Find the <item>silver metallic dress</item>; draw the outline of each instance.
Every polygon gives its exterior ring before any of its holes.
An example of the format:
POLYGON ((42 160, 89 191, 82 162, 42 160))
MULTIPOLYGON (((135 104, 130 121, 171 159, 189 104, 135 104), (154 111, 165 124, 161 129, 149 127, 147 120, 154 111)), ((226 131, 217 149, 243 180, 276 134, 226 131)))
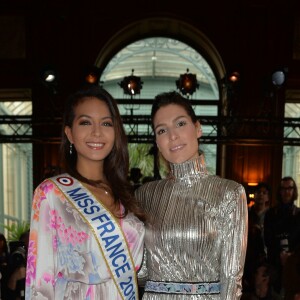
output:
POLYGON ((142 283, 144 279, 156 282, 189 283, 203 283, 220 282, 220 293, 214 294, 178 294, 174 293, 144 292, 143 300, 177 300, 216 299, 226 300, 241 299, 241 284, 247 244, 247 204, 245 192, 243 186, 231 180, 223 179, 217 176, 209 175, 206 169, 203 156, 194 159, 184 163, 171 165, 171 178, 147 183, 136 191, 136 196, 147 213, 149 218, 146 224, 146 231, 145 240, 146 250, 144 264, 139 274, 142 283))

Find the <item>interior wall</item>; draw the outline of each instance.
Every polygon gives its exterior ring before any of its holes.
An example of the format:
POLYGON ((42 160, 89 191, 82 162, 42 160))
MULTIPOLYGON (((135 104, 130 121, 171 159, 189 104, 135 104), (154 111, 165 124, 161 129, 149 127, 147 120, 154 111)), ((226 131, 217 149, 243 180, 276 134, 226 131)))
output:
MULTIPOLYGON (((227 146, 226 167, 226 177, 242 183, 246 188, 248 183, 254 183, 265 182, 269 184, 272 189, 272 195, 276 195, 277 188, 281 177, 281 161, 277 161, 282 158, 282 148, 280 145, 258 146, 232 145, 227 146)), ((276 202, 275 197, 272 197, 271 202, 272 204, 276 202)))
MULTIPOLYGON (((286 87, 290 89, 300 89, 300 60, 297 54, 299 35, 299 30, 295 33, 295 19, 299 20, 299 1, 227 1, 209 1, 201 4, 201 9, 195 9, 197 3, 193 1, 186 6, 174 5, 174 1, 154 1, 141 3, 135 0, 130 2, 130 9, 127 2, 120 3, 92 0, 78 3, 56 0, 38 2, 37 1, 5 1, 5 5, 0 4, 0 18, 21 17, 22 21, 15 25, 18 30, 22 48, 20 53, 16 53, 10 57, 8 50, 0 55, 0 88, 31 88, 33 92, 34 117, 45 118, 61 116, 67 95, 76 89, 82 80, 82 71, 86 66, 94 64, 99 59, 99 53, 106 53, 108 45, 118 41, 113 38, 126 27, 153 17, 177 20, 197 30, 207 37, 214 46, 221 58, 226 71, 238 68, 241 72, 242 83, 238 99, 234 104, 233 116, 257 116, 264 97, 264 81, 276 67, 284 65, 289 66, 289 77, 286 87), (50 98, 38 79, 40 70, 48 64, 55 66, 60 76, 58 93, 50 98)), ((256 166, 259 171, 264 164, 263 179, 276 184, 281 175, 280 170, 282 156, 281 151, 267 144, 261 147, 238 145, 228 146, 223 156, 226 161, 224 165, 225 171, 221 175, 240 181, 245 179, 238 174, 242 166, 256 166)), ((41 170, 50 162, 56 161, 57 153, 51 146, 35 144, 34 149, 34 170, 41 170)), ((53 134, 60 137, 60 126, 50 126, 52 127, 36 129, 38 134, 53 134)), ((171 30, 174 36, 182 34, 182 28, 174 23, 165 22, 165 28, 171 30)), ((153 31, 146 33, 150 36, 162 30, 161 26, 153 24, 153 31)), ((3 28, 0 42, 14 43, 4 38, 9 28, 3 28)), ((34 172, 35 182, 42 180, 42 171, 34 172)), ((146 23, 139 30, 140 37, 145 33, 146 23)), ((282 116, 283 111, 279 108, 277 116, 282 116)), ((188 41, 197 44, 189 35, 188 41)), ((280 107, 285 99, 280 98, 280 107)), ((271 112, 271 117, 276 116, 271 112)), ((119 47, 125 46, 119 43, 119 47)))
MULTIPOLYGON (((98 48, 99 52, 96 56, 97 43, 93 44, 94 62, 100 69, 105 67, 109 60, 121 47, 134 40, 153 35, 164 35, 178 38, 190 43, 197 50, 202 51, 216 73, 217 79, 221 80, 229 70, 225 69, 226 61, 223 62, 223 55, 226 60, 226 51, 219 50, 210 39, 196 27, 179 19, 174 19, 167 17, 160 18, 156 17, 134 21, 124 27, 115 28, 111 37, 107 39, 101 39, 103 45, 98 48)), ((259 160, 258 155, 257 147, 248 147, 236 145, 234 146, 226 146, 225 156, 219 155, 218 167, 218 173, 223 176, 243 183, 252 180, 253 173, 259 174, 259 181, 276 181, 280 176, 277 169, 271 172, 271 162, 275 160, 280 161, 281 157, 276 150, 276 158, 271 146, 259 146, 259 160), (225 164, 220 160, 225 159, 225 164), (229 160, 232 164, 228 164, 229 160)), ((260 60, 260 56, 266 49, 261 48, 260 50, 256 49, 254 53, 259 53, 254 61, 244 63, 242 70, 242 87, 237 95, 231 112, 233 116, 238 115, 246 116, 257 113, 263 99, 261 88, 255 81, 259 79, 251 77, 251 73, 246 70, 250 67, 249 63, 256 65, 260 60), (247 87, 245 80, 249 80, 247 87)), ((56 115, 63 110, 63 104, 67 96, 68 85, 62 86, 58 86, 58 93, 54 95, 50 95, 42 87, 37 86, 36 90, 37 94, 35 98, 35 112, 41 116, 49 116, 49 105, 53 106, 52 111, 57 110, 56 115), (46 98, 48 105, 45 105, 46 98)), ((48 151, 48 147, 43 147, 44 158, 40 161, 45 169, 45 161, 54 160, 50 156, 56 157, 56 153, 52 151, 48 151)), ((73 73, 68 73, 71 78, 75 76, 74 87, 79 85, 81 78, 78 70, 73 73)), ((263 22, 266 31, 268 26, 261 15, 261 19, 252 23, 252 26, 260 26, 263 22)), ((240 128, 236 132, 237 137, 247 134, 248 128, 241 132, 240 128)), ((255 37, 258 42, 263 44, 263 33, 260 31, 260 35, 255 37)), ((267 64, 263 64, 261 72, 266 72, 267 64)), ((85 53, 88 59, 92 61, 92 54, 85 53)), ((61 70, 62 77, 67 69, 65 68, 61 70)), ((44 130, 41 128, 37 128, 37 133, 44 130)), ((48 132, 58 130, 52 127, 48 132)), ((248 38, 253 39, 252 33, 248 38)), ((90 33, 83 39, 87 39, 90 33)), ((220 96, 225 96, 222 92, 220 96)), ((74 49, 75 54, 78 50, 74 49)), ((268 47, 265 43, 264 47, 268 47)), ((81 53, 77 52, 77 56, 81 53)))

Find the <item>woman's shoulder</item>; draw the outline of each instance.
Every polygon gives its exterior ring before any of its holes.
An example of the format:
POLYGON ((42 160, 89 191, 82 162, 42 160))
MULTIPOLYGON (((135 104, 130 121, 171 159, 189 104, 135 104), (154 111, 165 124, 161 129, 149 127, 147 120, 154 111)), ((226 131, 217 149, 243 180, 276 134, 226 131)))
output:
POLYGON ((140 200, 144 198, 144 197, 148 198, 152 195, 158 192, 164 188, 165 186, 170 180, 166 179, 161 179, 157 180, 154 180, 143 184, 138 188, 135 191, 136 198, 140 200))
POLYGON ((236 207, 237 203, 243 203, 244 206, 247 202, 245 189, 242 184, 230 179, 222 178, 218 176, 212 176, 209 180, 209 186, 212 192, 214 198, 217 203, 227 211, 231 211, 236 207))
POLYGON ((151 189, 149 190, 155 189, 156 186, 166 181, 166 179, 160 179, 158 180, 154 180, 147 182, 143 184, 139 187, 136 190, 136 192, 140 193, 142 192, 151 189))
POLYGON ((238 183, 238 182, 231 179, 223 178, 217 175, 211 175, 207 177, 207 179, 209 182, 213 182, 215 186, 216 185, 222 186, 228 190, 236 190, 240 189, 243 190, 244 188, 242 184, 238 183))
POLYGON ((43 179, 37 186, 35 189, 35 191, 43 190, 48 189, 52 186, 54 186, 57 179, 58 178, 64 178, 68 177, 71 178, 71 176, 70 175, 66 173, 64 173, 54 176, 43 179))
POLYGON ((74 181, 74 176, 73 178, 70 174, 66 173, 61 173, 56 175, 55 175, 44 178, 42 182, 41 183, 45 182, 46 181, 54 181, 58 179, 62 179, 66 178, 73 179, 74 181))

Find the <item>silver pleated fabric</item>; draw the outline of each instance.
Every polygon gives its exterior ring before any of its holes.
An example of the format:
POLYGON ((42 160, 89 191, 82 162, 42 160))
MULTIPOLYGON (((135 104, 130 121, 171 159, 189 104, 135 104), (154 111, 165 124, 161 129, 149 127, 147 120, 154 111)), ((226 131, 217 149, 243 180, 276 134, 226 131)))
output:
POLYGON ((174 300, 219 299, 226 300, 241 299, 241 284, 247 244, 247 226, 248 220, 246 195, 243 186, 233 181, 208 174, 204 162, 203 156, 184 163, 171 165, 171 178, 147 183, 136 191, 136 196, 147 213, 149 218, 146 224, 146 233, 145 237, 146 255, 139 277, 154 281, 179 282, 221 282, 221 293, 216 295, 189 295, 161 294, 145 292, 142 300, 174 300))

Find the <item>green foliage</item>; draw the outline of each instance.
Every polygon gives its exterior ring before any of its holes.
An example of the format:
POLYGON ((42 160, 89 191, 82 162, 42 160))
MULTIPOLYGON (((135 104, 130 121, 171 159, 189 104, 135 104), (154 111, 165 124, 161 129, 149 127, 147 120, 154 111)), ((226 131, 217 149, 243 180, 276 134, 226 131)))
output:
MULTIPOLYGON (((143 177, 148 176, 152 177, 153 175, 154 177, 154 157, 152 152, 153 145, 151 144, 130 144, 128 145, 129 151, 129 158, 130 168, 140 168, 142 173, 143 177)), ((167 164, 163 163, 163 159, 160 163, 159 171, 162 178, 164 178, 169 172, 167 165, 167 164)))
POLYGON ((150 150, 153 146, 150 144, 128 144, 129 150, 130 161, 129 159, 130 164, 130 168, 140 168, 143 175, 144 176, 153 176, 153 162, 154 160, 153 155, 149 154, 150 150))
POLYGON ((4 227, 7 231, 7 240, 10 241, 17 241, 21 238, 20 237, 22 234, 30 229, 30 225, 28 222, 24 221, 22 222, 13 222, 12 224, 8 225, 4 225, 4 227))

